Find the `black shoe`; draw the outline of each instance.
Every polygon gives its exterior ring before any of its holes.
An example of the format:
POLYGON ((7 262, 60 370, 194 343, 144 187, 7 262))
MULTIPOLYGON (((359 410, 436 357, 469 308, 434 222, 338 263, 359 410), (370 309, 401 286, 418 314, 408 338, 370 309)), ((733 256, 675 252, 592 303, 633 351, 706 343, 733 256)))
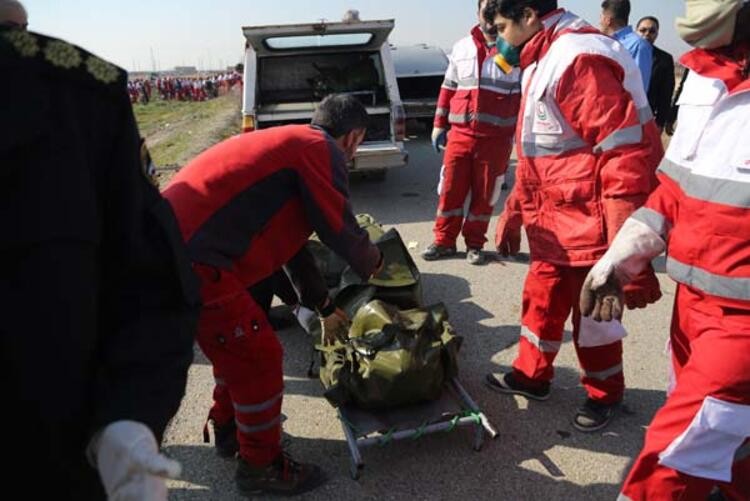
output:
POLYGON ((225 458, 230 458, 235 456, 239 450, 239 445, 237 437, 237 428, 234 419, 223 425, 218 425, 212 420, 212 425, 214 433, 215 448, 218 456, 225 458))
POLYGON ((620 406, 620 402, 616 402, 612 404, 604 404, 588 398, 584 404, 577 412, 574 418, 573 423, 574 427, 580 431, 585 432, 593 432, 605 428, 610 422, 616 414, 620 406))
POLYGON ((455 247, 447 247, 439 245, 433 243, 422 253, 422 257, 424 260, 431 261, 454 256, 457 252, 455 247))
POLYGON ((327 480, 325 475, 321 469, 315 465, 298 463, 282 452, 268 467, 254 467, 241 458, 238 462, 235 479, 239 491, 245 496, 249 496, 267 493, 283 496, 294 496, 311 490, 321 485, 327 480))
POLYGON ((551 390, 550 389, 551 385, 547 383, 542 384, 538 387, 534 387, 524 384, 517 380, 512 372, 508 372, 497 376, 493 374, 488 374, 485 379, 485 385, 491 389, 500 393, 507 394, 514 394, 521 395, 529 399, 544 401, 550 397, 551 390))
POLYGON ((473 265, 480 266, 486 264, 486 257, 484 253, 481 249, 475 249, 469 248, 466 255, 468 263, 473 265))

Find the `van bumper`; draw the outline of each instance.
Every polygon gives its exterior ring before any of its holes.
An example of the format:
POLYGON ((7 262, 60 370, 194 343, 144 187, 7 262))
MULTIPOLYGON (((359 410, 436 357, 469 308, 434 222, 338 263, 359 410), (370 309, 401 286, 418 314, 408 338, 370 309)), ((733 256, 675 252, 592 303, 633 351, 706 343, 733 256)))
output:
POLYGON ((356 153, 353 161, 352 170, 360 171, 390 169, 391 168, 405 166, 408 162, 408 154, 401 142, 396 143, 385 142, 381 143, 372 143, 360 145, 356 153))

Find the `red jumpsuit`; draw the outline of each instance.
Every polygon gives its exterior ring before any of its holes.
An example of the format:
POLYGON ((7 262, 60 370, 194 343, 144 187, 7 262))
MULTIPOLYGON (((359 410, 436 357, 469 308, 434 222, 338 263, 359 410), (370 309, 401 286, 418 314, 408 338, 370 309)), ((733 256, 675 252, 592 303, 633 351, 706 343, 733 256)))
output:
POLYGON ((649 426, 643 448, 626 479, 620 499, 633 501, 671 499, 703 501, 717 484, 727 500, 750 500, 750 448, 747 443, 750 432, 750 141, 750 81, 742 76, 742 65, 730 51, 718 51, 695 50, 683 57, 681 63, 691 70, 680 98, 679 125, 659 171, 660 186, 632 217, 655 231, 667 242, 667 272, 678 284, 671 330, 672 362, 676 384, 649 426))
POLYGON ((617 42, 601 34, 575 15, 560 9, 543 18, 545 28, 528 42, 521 53, 521 64, 524 71, 523 92, 517 141, 519 161, 514 189, 498 224, 498 230, 512 219, 522 219, 528 237, 532 260, 523 291, 522 329, 518 356, 513 365, 516 378, 530 386, 548 383, 553 378, 553 362, 561 346, 565 321, 572 312, 574 342, 583 372, 582 381, 591 399, 607 405, 619 401, 624 391, 621 341, 602 346, 583 347, 578 344, 581 321, 577 298, 588 270, 602 256, 624 220, 645 201, 655 183, 654 173, 663 151, 637 67, 617 42))
POLYGON ((237 425, 241 456, 250 464, 261 466, 269 464, 280 452, 280 414, 283 391, 282 349, 264 313, 247 292, 248 288, 278 270, 302 249, 314 230, 323 242, 345 259, 361 277, 369 277, 379 263, 380 251, 370 242, 367 232, 358 227, 348 200, 348 173, 344 156, 331 137, 321 130, 307 125, 293 125, 263 130, 233 137, 203 152, 176 175, 164 193, 174 210, 196 271, 202 281, 203 308, 197 338, 200 347, 212 363, 215 378, 214 403, 209 416, 220 426, 234 418, 237 425))
POLYGON ((444 168, 434 232, 436 245, 455 248, 457 238, 462 229, 467 248, 481 249, 486 241, 486 233, 502 182, 498 180, 506 171, 512 147, 512 142, 518 111, 520 93, 519 70, 515 69, 510 75, 504 74, 493 60, 496 48, 488 48, 479 26, 472 30, 471 34, 455 44, 451 53, 449 66, 439 96, 434 125, 437 129, 450 127, 444 158, 444 168), (464 206, 470 192, 469 214, 464 215, 464 206))

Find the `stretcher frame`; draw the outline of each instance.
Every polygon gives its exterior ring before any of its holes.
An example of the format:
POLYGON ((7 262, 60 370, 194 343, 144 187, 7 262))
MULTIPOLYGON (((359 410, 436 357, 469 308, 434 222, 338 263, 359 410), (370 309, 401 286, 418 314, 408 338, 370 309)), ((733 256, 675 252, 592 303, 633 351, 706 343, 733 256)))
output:
POLYGON ((337 416, 341 424, 346 439, 350 454, 350 475, 353 480, 359 479, 365 465, 362 455, 361 449, 375 445, 384 446, 394 441, 409 439, 415 440, 425 435, 441 432, 449 432, 456 428, 463 427, 474 427, 474 434, 472 446, 474 451, 480 451, 483 445, 486 433, 491 439, 497 438, 498 432, 461 384, 458 378, 453 378, 446 386, 441 398, 448 394, 462 408, 461 412, 455 412, 441 415, 439 419, 424 423, 418 427, 408 426, 401 428, 397 425, 386 432, 382 430, 370 433, 358 433, 357 428, 357 423, 346 407, 337 409, 337 416))

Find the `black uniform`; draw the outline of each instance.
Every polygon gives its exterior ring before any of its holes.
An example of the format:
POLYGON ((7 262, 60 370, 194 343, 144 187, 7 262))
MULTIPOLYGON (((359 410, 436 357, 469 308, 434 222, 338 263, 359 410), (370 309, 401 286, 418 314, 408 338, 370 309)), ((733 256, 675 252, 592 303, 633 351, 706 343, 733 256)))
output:
POLYGON ((652 74, 648 91, 648 99, 655 117, 656 125, 662 128, 670 121, 671 113, 672 97, 675 86, 675 70, 673 57, 668 53, 653 45, 653 57, 652 74))
POLYGON ((0 430, 4 460, 3 489, 30 499, 104 499, 104 493, 95 470, 86 461, 84 450, 93 433, 114 420, 130 419, 147 424, 159 440, 170 418, 176 413, 185 388, 199 304, 197 282, 192 273, 172 211, 144 174, 139 152, 139 136, 126 90, 126 72, 66 42, 27 32, 0 28, 0 278, 0 370, 2 381, 0 430))

